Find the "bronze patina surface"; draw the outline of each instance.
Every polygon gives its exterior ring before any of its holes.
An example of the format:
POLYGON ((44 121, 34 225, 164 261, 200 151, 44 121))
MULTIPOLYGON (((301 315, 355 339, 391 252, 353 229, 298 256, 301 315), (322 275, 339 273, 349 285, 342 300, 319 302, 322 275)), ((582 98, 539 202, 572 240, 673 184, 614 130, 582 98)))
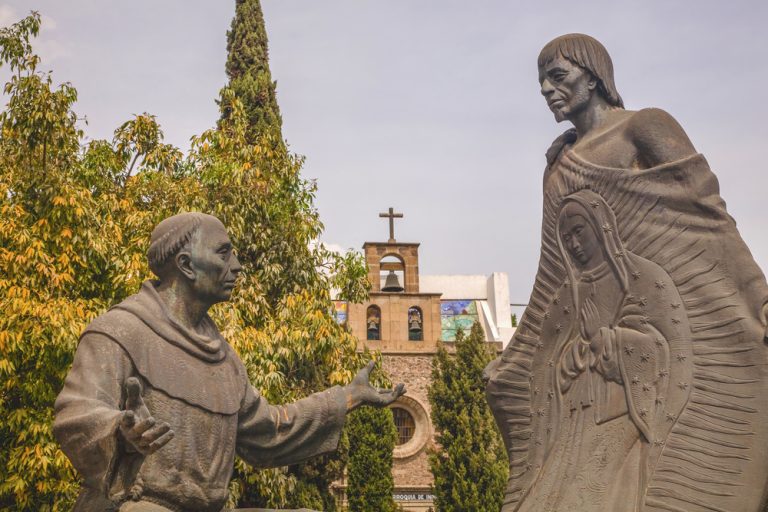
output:
POLYGON ((611 59, 601 44, 589 36, 571 33, 546 44, 538 59, 540 89, 556 119, 574 124, 549 148, 544 176, 541 258, 529 304, 516 334, 502 355, 486 368, 488 398, 507 445, 511 470, 502 510, 506 512, 656 512, 667 511, 756 512, 762 509, 768 472, 768 418, 765 332, 768 286, 719 194, 718 180, 675 119, 660 109, 626 110, 614 83, 611 59))
POLYGON ((199 213, 183 213, 164 220, 153 231, 148 255, 150 267, 159 280, 145 282, 139 291, 93 321, 82 334, 71 369, 55 405, 54 435, 85 482, 74 511, 158 511, 221 512, 226 502, 235 454, 257 467, 289 465, 336 448, 346 413, 361 405, 387 406, 405 392, 401 384, 393 390, 378 390, 368 384, 372 363, 361 370, 349 386, 332 388, 284 406, 272 406, 250 385, 245 367, 207 313, 212 305, 229 299, 241 268, 224 225, 215 217, 199 213))

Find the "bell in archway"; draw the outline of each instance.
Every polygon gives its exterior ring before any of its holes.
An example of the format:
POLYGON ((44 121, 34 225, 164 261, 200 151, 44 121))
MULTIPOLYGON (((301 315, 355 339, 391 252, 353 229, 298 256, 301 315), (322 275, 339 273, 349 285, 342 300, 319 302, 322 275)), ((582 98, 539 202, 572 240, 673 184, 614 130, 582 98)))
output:
POLYGON ((381 291, 388 292, 401 292, 405 289, 400 285, 398 277, 396 273, 392 270, 390 270, 386 278, 384 286, 381 291))

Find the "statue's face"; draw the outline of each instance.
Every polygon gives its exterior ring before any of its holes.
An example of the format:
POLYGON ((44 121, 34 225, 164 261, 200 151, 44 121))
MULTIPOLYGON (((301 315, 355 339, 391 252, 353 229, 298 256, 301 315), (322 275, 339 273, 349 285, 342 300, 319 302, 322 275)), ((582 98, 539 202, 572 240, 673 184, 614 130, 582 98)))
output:
POLYGON ((216 218, 209 218, 202 221, 200 228, 192 239, 189 248, 190 259, 189 266, 194 273, 192 284, 194 290, 200 299, 210 304, 229 300, 237 277, 241 269, 240 263, 233 251, 232 245, 225 227, 216 218))
POLYGON ((562 214, 560 228, 562 243, 575 262, 582 268, 591 268, 602 261, 602 250, 597 236, 587 219, 587 214, 581 206, 570 204, 562 214))
POLYGON ((539 82, 541 86, 541 93, 545 98, 550 109, 554 114, 557 122, 571 119, 588 106, 590 99, 596 88, 596 81, 590 72, 562 57, 558 57, 539 68, 539 82))

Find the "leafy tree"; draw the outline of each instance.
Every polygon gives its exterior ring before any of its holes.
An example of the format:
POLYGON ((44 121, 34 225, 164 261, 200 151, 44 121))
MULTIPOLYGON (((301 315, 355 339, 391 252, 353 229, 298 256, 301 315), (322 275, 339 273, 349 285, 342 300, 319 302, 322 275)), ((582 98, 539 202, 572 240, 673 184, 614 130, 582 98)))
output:
POLYGON ((455 355, 449 354, 445 347, 440 347, 433 364, 432 381, 428 391, 429 400, 432 407, 432 418, 437 432, 436 439, 441 448, 429 454, 430 469, 434 477, 435 502, 437 509, 442 512, 479 511, 497 512, 501 508, 504 486, 508 476, 508 461, 501 437, 485 399, 482 371, 494 356, 479 323, 475 322, 468 337, 461 331, 456 334, 455 355))
POLYGON ((392 473, 393 453, 397 434, 391 409, 376 409, 369 407, 363 407, 349 415, 347 430, 349 439, 349 462, 347 468, 348 485, 347 490, 349 512, 393 512, 397 509, 392 496, 394 485, 392 473))
MULTIPOLYGON (((364 265, 358 256, 337 256, 315 242, 323 229, 313 204, 315 185, 300 177, 301 159, 266 143, 254 143, 248 136, 250 124, 242 103, 229 91, 223 91, 221 107, 227 113, 217 127, 196 137, 187 156, 163 141, 163 133, 152 115, 140 114, 117 129, 113 141, 97 140, 85 146, 72 107, 78 94, 70 84, 54 87, 50 73, 41 73, 30 40, 39 30, 40 17, 35 13, 14 25, 0 30, 0 63, 12 72, 4 91, 10 100, 0 115, 0 473, 0 510, 39 511, 70 510, 79 485, 74 472, 52 437, 53 403, 69 368, 80 332, 93 318, 138 289, 141 282, 151 276, 145 258, 151 228, 160 220, 179 211, 199 210, 217 215, 228 227, 235 246, 239 248, 244 271, 232 302, 219 305, 212 312, 224 335, 241 355, 253 383, 274 403, 289 402, 330 385, 348 383, 366 356, 355 353, 356 341, 331 315, 330 287, 339 288, 348 300, 361 300, 368 291, 364 265)), ((233 482, 233 503, 244 488, 260 493, 260 505, 283 507, 306 498, 311 506, 322 506, 321 484, 333 471, 301 479, 283 469, 257 473, 240 471, 242 478, 233 482)))

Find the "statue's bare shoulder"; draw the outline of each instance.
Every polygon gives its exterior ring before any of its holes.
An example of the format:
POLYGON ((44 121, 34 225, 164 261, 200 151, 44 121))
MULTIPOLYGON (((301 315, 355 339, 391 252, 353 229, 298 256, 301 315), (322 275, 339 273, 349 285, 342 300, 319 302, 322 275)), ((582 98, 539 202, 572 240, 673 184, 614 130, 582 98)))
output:
POLYGON ((682 127, 673 116, 661 109, 655 108, 646 108, 633 113, 626 125, 625 135, 636 148, 638 162, 641 167, 647 168, 671 162, 677 161, 695 154, 696 150, 682 127))

